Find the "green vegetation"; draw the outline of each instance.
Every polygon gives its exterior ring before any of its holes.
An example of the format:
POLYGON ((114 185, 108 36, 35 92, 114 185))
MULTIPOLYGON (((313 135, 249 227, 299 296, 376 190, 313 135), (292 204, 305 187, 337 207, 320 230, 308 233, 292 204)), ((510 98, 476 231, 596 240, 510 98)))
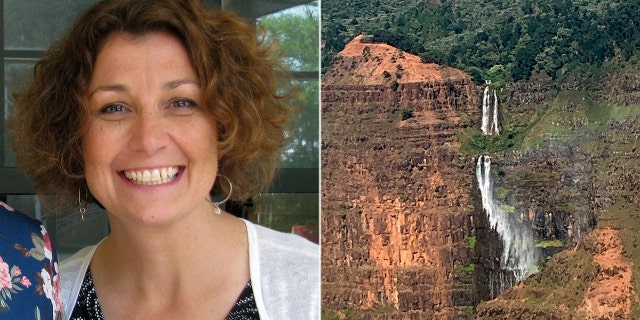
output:
POLYGON ((548 240, 542 241, 536 244, 536 247, 541 248, 560 248, 564 245, 562 241, 555 239, 557 240, 548 240))
POLYGON ((347 217, 346 216, 347 207, 346 205, 341 203, 339 206, 339 210, 338 214, 343 218, 347 217))
POLYGON ((515 213, 516 209, 515 206, 512 206, 507 204, 503 204, 502 206, 502 210, 506 213, 508 214, 512 214, 515 213))
POLYGON ((468 245, 469 248, 471 249, 475 248, 476 242, 477 240, 475 236, 470 236, 472 237, 467 237, 468 245))
POLYGON ((463 265, 458 267, 457 270, 460 272, 471 273, 476 270, 475 269, 476 265, 474 263, 470 263, 470 264, 463 265))
MULTIPOLYGON (((604 130, 608 130, 612 122, 633 118, 640 113, 640 108, 598 103, 596 98, 587 93, 574 91, 560 91, 556 97, 548 104, 537 109, 536 114, 537 121, 530 125, 523 142, 522 149, 528 149, 543 145, 552 145, 562 143, 586 147, 598 147, 594 135, 604 130)), ((601 153, 601 151, 592 150, 596 153, 601 153)))
POLYGON ((413 110, 410 108, 403 108, 402 111, 402 119, 403 121, 413 117, 413 110))
POLYGON ((583 251, 567 252, 554 256, 540 273, 536 274, 526 282, 528 286, 522 293, 523 297, 529 297, 529 303, 535 305, 540 305, 554 307, 558 307, 558 301, 562 301, 564 306, 568 307, 571 310, 575 310, 583 301, 583 297, 589 286, 590 281, 594 280, 597 275, 597 264, 593 261, 593 257, 590 253, 583 251))
POLYGON ((464 311, 463 311, 465 315, 473 315, 474 313, 474 307, 472 306, 464 306, 464 311))
POLYGON ((323 308, 321 312, 321 319, 324 320, 349 320, 354 319, 352 315, 352 313, 351 309, 346 309, 339 311, 334 311, 323 308))
POLYGON ((473 76, 476 83, 483 83, 486 78, 496 82, 528 79, 535 72, 542 72, 556 79, 564 77, 580 64, 600 66, 615 56, 627 61, 636 56, 640 43, 640 29, 631 27, 640 25, 640 3, 636 1, 615 2, 611 1, 587 0, 582 1, 552 0, 533 1, 529 0, 495 1, 442 0, 440 5, 433 1, 387 0, 362 1, 358 0, 325 0, 322 5, 322 32, 325 43, 322 58, 323 70, 329 66, 334 54, 343 49, 345 44, 358 34, 365 33, 373 36, 374 41, 386 43, 419 56, 425 61, 452 66, 464 70, 473 76))
POLYGON ((508 189, 504 187, 497 187, 494 192, 494 198, 499 201, 504 202, 505 202, 506 199, 510 192, 509 189, 508 189))
POLYGON ((514 148, 518 142, 522 140, 522 134, 518 135, 510 130, 497 135, 487 136, 483 134, 479 128, 472 127, 468 129, 459 136, 462 144, 461 150, 464 154, 475 155, 494 153, 514 148))

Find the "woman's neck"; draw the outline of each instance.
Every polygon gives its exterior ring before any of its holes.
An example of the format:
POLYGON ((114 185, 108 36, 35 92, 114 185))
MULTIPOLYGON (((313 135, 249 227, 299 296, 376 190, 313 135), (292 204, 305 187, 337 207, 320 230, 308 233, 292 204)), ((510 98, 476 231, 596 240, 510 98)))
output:
POLYGON ((172 305, 167 303, 187 300, 200 293, 209 296, 221 295, 222 307, 229 303, 233 305, 236 295, 231 294, 231 298, 224 296, 235 291, 240 291, 249 279, 248 245, 245 222, 225 213, 217 215, 213 212, 209 214, 194 214, 174 223, 165 225, 144 226, 115 222, 112 226, 112 232, 98 247, 91 263, 91 269, 100 302, 108 307, 112 311, 129 309, 137 304, 151 303, 149 309, 156 309, 172 305), (131 295, 123 299, 123 292, 127 292, 131 295), (136 304, 128 304, 132 301, 137 301, 136 304))

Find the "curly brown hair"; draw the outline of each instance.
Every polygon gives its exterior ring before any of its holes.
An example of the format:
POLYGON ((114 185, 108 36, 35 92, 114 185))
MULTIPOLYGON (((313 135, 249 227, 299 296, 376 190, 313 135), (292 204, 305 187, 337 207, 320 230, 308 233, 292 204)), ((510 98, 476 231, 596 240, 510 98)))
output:
MULTIPOLYGON (((247 199, 265 190, 271 184, 282 149, 287 143, 291 107, 295 98, 279 93, 276 74, 280 69, 280 58, 276 53, 276 41, 266 42, 264 32, 244 22, 232 12, 207 8, 195 0, 129 0, 125 1, 107 0, 92 6, 79 16, 65 38, 52 46, 35 66, 33 83, 26 92, 13 94, 16 100, 16 109, 11 121, 17 162, 35 184, 37 195, 55 195, 62 205, 77 204, 78 190, 85 188, 81 127, 87 113, 85 94, 93 73, 94 63, 104 41, 112 33, 123 32, 138 36, 157 31, 168 31, 181 40, 188 52, 204 96, 204 106, 214 119, 218 132, 218 146, 220 154, 219 173, 233 182, 234 187, 231 199, 239 201, 247 199)), ((227 182, 222 182, 213 189, 229 192, 227 182)), ((95 201, 90 195, 86 201, 95 201)))

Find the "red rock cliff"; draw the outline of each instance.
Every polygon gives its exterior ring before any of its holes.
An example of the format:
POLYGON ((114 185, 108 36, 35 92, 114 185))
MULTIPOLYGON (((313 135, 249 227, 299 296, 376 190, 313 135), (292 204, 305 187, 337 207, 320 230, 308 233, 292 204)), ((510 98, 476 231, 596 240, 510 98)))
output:
POLYGON ((464 316, 477 301, 475 262, 478 258, 473 242, 484 217, 476 214, 474 195, 478 194, 475 179, 475 161, 460 154, 457 134, 477 117, 479 104, 474 85, 469 76, 459 70, 421 62, 419 58, 387 45, 362 42, 359 36, 346 46, 322 80, 322 249, 323 308, 332 312, 349 313, 356 318, 379 319, 450 319, 464 316))

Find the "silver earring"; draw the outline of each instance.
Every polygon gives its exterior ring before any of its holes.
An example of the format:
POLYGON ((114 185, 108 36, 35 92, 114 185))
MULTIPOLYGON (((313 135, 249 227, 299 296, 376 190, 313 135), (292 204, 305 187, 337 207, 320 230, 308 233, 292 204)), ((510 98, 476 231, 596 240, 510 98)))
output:
POLYGON ((217 175, 217 177, 221 177, 226 179, 229 184, 229 192, 227 196, 222 201, 216 202, 212 202, 214 205, 216 209, 216 214, 220 214, 221 212, 220 205, 224 204, 227 200, 228 201, 232 193, 233 189, 233 185, 229 179, 226 176, 222 175, 217 175))
MULTIPOLYGON (((79 211, 81 215, 82 221, 86 220, 85 219, 86 208, 85 207, 82 203, 81 198, 81 191, 79 187, 78 192, 78 204, 80 208, 79 211)), ((85 188, 85 190, 85 200, 86 198, 86 194, 87 192, 85 188)))

